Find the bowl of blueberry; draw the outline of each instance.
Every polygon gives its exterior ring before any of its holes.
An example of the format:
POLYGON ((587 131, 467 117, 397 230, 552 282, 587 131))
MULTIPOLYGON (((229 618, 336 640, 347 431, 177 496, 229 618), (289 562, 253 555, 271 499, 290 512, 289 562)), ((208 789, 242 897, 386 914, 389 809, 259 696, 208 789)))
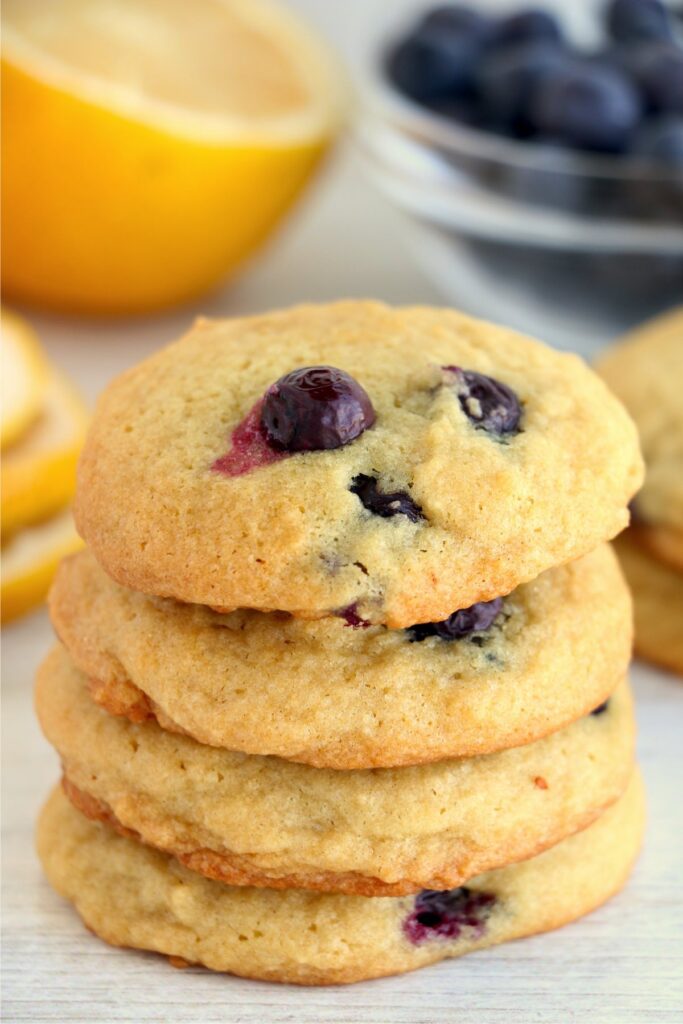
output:
POLYGON ((451 301, 575 347, 578 332, 588 338, 586 349, 624 328, 681 300, 683 293, 683 12, 658 0, 607 0, 569 4, 548 0, 545 6, 521 9, 490 0, 410 9, 405 21, 375 43, 370 59, 371 91, 359 138, 367 164, 379 187, 411 218, 419 252, 451 301))

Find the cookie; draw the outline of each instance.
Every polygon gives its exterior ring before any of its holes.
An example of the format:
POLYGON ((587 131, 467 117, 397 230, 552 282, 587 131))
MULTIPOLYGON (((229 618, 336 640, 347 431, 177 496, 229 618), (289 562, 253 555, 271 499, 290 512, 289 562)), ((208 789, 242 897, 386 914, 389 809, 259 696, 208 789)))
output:
POLYGON ((144 949, 246 977, 302 984, 344 983, 403 972, 519 937, 556 928, 593 910, 623 886, 640 846, 644 814, 641 782, 636 774, 625 795, 593 825, 533 859, 473 878, 465 887, 440 893, 428 890, 411 897, 379 898, 227 886, 189 871, 172 858, 119 835, 106 825, 89 821, 72 807, 61 791, 55 789, 44 809, 38 825, 37 846, 43 866, 53 888, 73 903, 87 926, 109 944, 144 949))
POLYGON ((398 628, 446 619, 455 611, 502 596, 549 568, 582 555, 627 525, 626 504, 641 482, 642 469, 635 428, 623 408, 578 357, 560 353, 513 332, 448 310, 388 307, 378 303, 346 301, 329 305, 305 306, 240 320, 200 321, 184 338, 121 376, 102 395, 81 461, 75 515, 80 531, 109 575, 134 590, 220 608, 280 609, 305 618, 337 613, 398 628))
POLYGON ((655 526, 639 522, 633 527, 633 535, 637 536, 639 544, 647 549, 653 556, 679 572, 683 574, 683 531, 675 527, 665 526, 655 526))
POLYGON ((311 620, 245 610, 222 616, 206 608, 146 597, 112 582, 87 551, 61 564, 51 595, 51 615, 57 631, 78 666, 91 678, 94 697, 110 711, 140 720, 156 716, 164 727, 186 732, 203 743, 251 753, 271 754, 320 767, 346 769, 407 764, 482 753, 530 742, 573 721, 605 700, 625 674, 631 650, 631 601, 612 550, 605 544, 576 562, 550 571, 506 597, 488 629, 463 632, 471 622, 452 626, 457 638, 381 627, 353 628, 337 617, 311 620))
POLYGON ((635 502, 636 515, 643 542, 659 557, 683 569, 683 305, 634 331, 607 352, 598 363, 597 369, 612 389, 623 401, 638 426, 647 469, 645 483, 635 502))
POLYGON ((62 649, 54 649, 37 675, 36 708, 44 733, 60 755, 69 795, 84 813, 101 818, 180 858, 188 867, 231 884, 305 888, 373 895, 402 894, 424 888, 450 888, 483 871, 531 856, 587 825, 621 795, 628 781, 633 759, 634 726, 631 696, 624 682, 604 707, 534 744, 472 759, 459 759, 406 768, 341 772, 203 746, 189 738, 168 733, 152 722, 140 725, 107 714, 90 699, 85 680, 62 649))
POLYGON ((650 556, 637 541, 637 534, 630 530, 618 537, 616 548, 633 594, 635 619, 635 646, 637 654, 647 660, 683 675, 683 575, 650 556))

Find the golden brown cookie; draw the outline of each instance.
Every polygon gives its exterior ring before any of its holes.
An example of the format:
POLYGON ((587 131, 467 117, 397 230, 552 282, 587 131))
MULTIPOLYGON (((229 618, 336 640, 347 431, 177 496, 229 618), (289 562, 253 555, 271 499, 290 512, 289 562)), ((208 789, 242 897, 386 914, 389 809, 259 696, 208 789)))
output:
POLYGON ((41 860, 52 887, 73 903, 89 929, 111 944, 155 951, 214 969, 252 978, 307 984, 343 983, 402 972, 522 936, 559 927, 599 906, 623 886, 640 846, 643 823, 643 793, 636 774, 625 795, 593 825, 533 859, 474 878, 466 886, 440 894, 426 890, 412 897, 378 898, 227 886, 189 871, 172 858, 119 835, 105 825, 91 822, 73 808, 61 791, 54 790, 39 820, 37 842, 41 860))
POLYGON ((251 611, 220 615, 200 606, 150 598, 111 582, 88 551, 62 564, 51 595, 51 615, 57 631, 76 663, 91 678, 94 697, 112 712, 140 720, 156 716, 164 727, 185 732, 204 743, 249 753, 272 754, 317 766, 342 769, 400 765, 489 752, 530 742, 573 721, 605 700, 624 676, 631 653, 631 601, 613 552, 605 544, 574 563, 549 571, 505 598, 490 627, 452 640, 381 627, 353 628, 334 616, 314 621, 251 611))
POLYGON ((634 726, 631 698, 626 682, 621 685, 604 708, 533 744, 472 759, 459 759, 406 768, 342 772, 203 746, 191 739, 166 732, 153 722, 140 725, 108 715, 91 700, 84 680, 64 651, 56 648, 38 672, 36 708, 44 733, 60 754, 70 797, 83 812, 129 831, 148 843, 174 854, 190 868, 231 884, 306 888, 371 895, 402 894, 424 888, 450 888, 483 871, 531 856, 587 825, 622 794, 632 769, 634 726))
POLYGON ((625 405, 635 421, 639 431, 646 464, 646 481, 635 502, 636 517, 643 540, 655 555, 683 570, 683 305, 633 331, 606 352, 597 365, 598 371, 625 405))
POLYGON ((655 526, 639 522, 632 527, 633 536, 637 538, 639 545, 645 548, 656 558, 680 573, 683 573, 683 531, 674 527, 659 525, 655 526))
POLYGON ((643 479, 635 427, 622 407, 577 356, 565 355, 503 328, 445 309, 391 308, 378 303, 349 301, 291 309, 239 320, 201 321, 182 339, 118 378, 101 397, 80 464, 76 517, 80 531, 107 572, 119 582, 139 591, 221 608, 281 609, 305 617, 339 613, 399 628, 448 618, 453 612, 505 594, 549 568, 579 557, 627 525, 626 504, 643 479), (323 372, 290 375, 305 367, 323 367, 323 372))
POLYGON ((634 597, 635 629, 635 647, 638 654, 645 659, 683 675, 683 574, 652 558, 636 539, 639 533, 629 530, 617 539, 616 548, 634 597))

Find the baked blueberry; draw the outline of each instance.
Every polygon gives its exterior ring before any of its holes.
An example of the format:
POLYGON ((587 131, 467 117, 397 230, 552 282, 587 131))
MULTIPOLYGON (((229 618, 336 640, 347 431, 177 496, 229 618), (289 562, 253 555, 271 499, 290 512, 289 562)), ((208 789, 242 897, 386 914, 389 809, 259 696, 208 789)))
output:
POLYGON ((420 642, 429 637, 436 636, 444 640, 449 641, 463 638, 473 633, 480 633, 490 628, 502 610, 503 603, 502 598, 496 598, 487 602, 479 602, 466 609, 460 609, 443 621, 417 624, 409 628, 408 632, 410 636, 411 642, 420 642))
POLYGON ((488 918, 496 901, 496 897, 490 893, 474 891, 466 887, 443 891, 424 890, 416 896, 413 910, 403 923, 404 933, 411 942, 417 945, 427 940, 436 938, 453 939, 458 938, 464 930, 469 929, 476 938, 482 935, 488 918))
POLYGON ((445 366, 444 370, 453 384, 462 409, 475 426, 488 432, 499 436, 518 433, 522 410, 518 397, 512 389, 498 380, 474 371, 464 370, 455 366, 445 366))
POLYGON ((291 452, 336 449, 349 443, 375 423, 375 413, 370 399, 360 384, 344 371, 328 366, 312 366, 295 370, 283 376, 267 390, 261 412, 261 423, 268 441, 274 448, 291 452))
POLYGON ((487 18, 470 9, 457 4, 436 9, 425 17, 389 54, 386 67, 389 77, 402 93, 421 103, 430 103, 448 98, 455 98, 471 92, 474 71, 489 31, 487 18))
POLYGON ((642 112, 642 103, 637 89, 627 76, 615 68, 599 66, 589 62, 575 62, 544 78, 542 86, 532 98, 529 115, 532 126, 538 134, 548 136, 580 149, 608 152, 620 152, 626 148, 642 112))
POLYGON ((606 9, 606 22, 609 33, 617 41, 627 43, 639 42, 649 39, 669 39, 673 36, 670 18, 665 6, 660 0, 611 0, 606 9))
POLYGON ((609 704, 609 699, 599 705, 590 712, 591 716, 598 716, 602 714, 608 710, 609 704))
POLYGON ((355 629, 358 628, 364 629, 371 626, 371 622, 361 617, 358 613, 357 608, 357 604, 353 603, 337 614, 344 620, 345 624, 355 629))
POLYGON ((353 478, 352 483, 349 490, 358 496, 361 502, 366 509, 376 515, 386 518, 390 518, 397 515, 405 515, 411 522, 417 522, 424 518, 422 510, 418 504, 404 491, 386 492, 379 491, 378 478, 364 474, 359 474, 353 478))

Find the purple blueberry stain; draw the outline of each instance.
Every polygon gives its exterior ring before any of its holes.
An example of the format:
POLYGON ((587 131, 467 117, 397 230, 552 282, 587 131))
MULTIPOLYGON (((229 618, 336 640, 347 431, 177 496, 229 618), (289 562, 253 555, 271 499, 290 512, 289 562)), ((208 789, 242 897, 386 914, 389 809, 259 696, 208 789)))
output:
POLYGON ((268 442, 261 425, 261 418, 263 399, 260 398, 245 417, 232 432, 230 447, 227 453, 215 460, 211 467, 213 471, 229 477, 241 476, 256 469, 287 457, 286 451, 277 451, 268 442))
POLYGON ((498 437, 519 433, 522 408, 517 396, 512 389, 498 380, 475 371, 465 370, 455 366, 444 366, 443 370, 447 376, 447 383, 452 386, 459 400, 462 410, 474 426, 498 437))
MULTIPOLYGON (((477 603, 468 608, 459 610, 453 613, 446 619, 441 621, 417 624, 408 628, 410 642, 420 642, 430 637, 435 636, 443 640, 450 641, 461 639, 474 634, 480 634, 488 630, 494 623, 502 611, 503 605, 503 598, 496 598, 490 601, 477 603)), ((473 640, 483 638, 473 636, 473 640)))
POLYGON ((384 492, 379 489, 379 482, 376 477, 364 474, 359 474, 353 478, 349 490, 358 496, 364 508, 374 514, 384 518, 391 518, 398 515, 406 516, 413 523, 419 522, 425 518, 420 506, 405 491, 384 492))
POLYGON ((371 400, 360 384, 344 371, 330 366, 310 366, 294 370, 278 379, 265 393, 261 414, 261 424, 270 445, 277 450, 292 452, 329 450, 341 447, 356 439, 375 422, 375 413, 371 400))
POLYGON ((419 945, 426 941, 438 938, 445 939, 457 939, 464 933, 468 933, 468 937, 477 939, 482 936, 485 930, 487 920, 493 909, 496 899, 493 894, 471 890, 465 886, 445 891, 424 890, 416 896, 413 910, 403 922, 403 931, 409 941, 415 945, 419 945))
POLYGON ((337 613, 339 617, 343 619, 346 626, 356 629, 360 628, 364 629, 369 627, 373 624, 359 615, 357 609, 357 603, 354 603, 337 613))

